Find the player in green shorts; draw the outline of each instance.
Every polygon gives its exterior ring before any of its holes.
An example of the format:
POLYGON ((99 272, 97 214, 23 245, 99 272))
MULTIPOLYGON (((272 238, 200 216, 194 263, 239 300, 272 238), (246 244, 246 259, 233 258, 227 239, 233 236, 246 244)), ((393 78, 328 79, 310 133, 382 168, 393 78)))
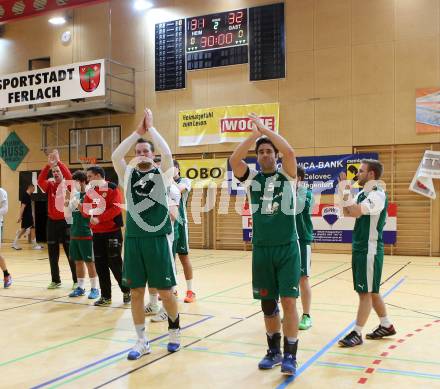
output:
POLYGON ((168 316, 169 340, 167 348, 169 352, 177 352, 180 348, 180 328, 177 301, 172 293, 172 288, 176 285, 175 266, 172 254, 172 227, 167 195, 173 178, 173 171, 171 150, 166 142, 153 126, 153 113, 147 108, 145 114, 136 131, 126 138, 114 151, 112 155, 112 161, 119 178, 119 184, 125 189, 126 205, 126 224, 124 252, 123 283, 131 289, 132 302, 131 309, 138 340, 128 355, 128 360, 135 360, 152 351, 145 334, 145 324, 144 303, 145 289, 147 282, 149 287, 157 289, 162 300, 168 316), (155 147, 161 153, 161 168, 157 168, 153 161, 155 147), (134 145, 136 157, 127 165, 125 157, 134 145), (151 135, 152 141, 148 141, 142 138, 146 134, 151 135))
POLYGON ((352 347, 362 344, 362 330, 368 319, 372 306, 380 320, 380 325, 365 337, 369 339, 379 339, 396 334, 395 328, 388 318, 385 304, 379 292, 384 256, 383 229, 386 221, 388 201, 386 193, 383 188, 383 184, 380 180, 383 172, 383 166, 379 161, 370 159, 362 160, 357 176, 358 183, 363 189, 353 199, 352 194, 352 182, 346 180, 346 174, 341 172, 339 190, 344 216, 356 217, 352 240, 352 268, 354 288, 359 296, 359 303, 355 326, 353 330, 338 342, 341 347, 352 347))
POLYGON ((85 171, 78 170, 71 176, 74 181, 72 194, 67 189, 65 198, 64 207, 65 216, 69 224, 71 221, 70 235, 69 258, 76 263, 76 272, 78 279, 78 285, 69 295, 69 297, 77 297, 85 295, 85 268, 86 266, 90 280, 91 288, 88 298, 95 299, 99 297, 99 291, 97 287, 97 276, 93 254, 93 247, 92 234, 90 226, 90 216, 83 212, 83 203, 86 192, 87 179, 87 175, 85 171))
POLYGON ((295 152, 284 138, 267 128, 255 114, 249 115, 254 127, 252 134, 237 147, 229 159, 234 175, 247 187, 248 197, 253 223, 252 241, 253 245, 252 256, 252 283, 254 299, 260 299, 266 327, 267 342, 269 347, 266 355, 259 363, 259 369, 269 369, 281 364, 281 373, 294 376, 296 372, 296 358, 298 343, 298 314, 296 308, 296 300, 299 295, 300 265, 300 257, 295 219, 296 182, 297 166, 295 152), (257 161, 261 168, 260 172, 254 171, 243 161, 250 147, 256 144, 257 161), (284 339, 284 356, 281 355, 281 324, 278 305, 279 297, 284 311, 283 329, 284 339), (283 156, 281 169, 277 169, 278 150, 283 156))
POLYGON ((178 161, 174 160, 174 180, 181 194, 178 217, 175 223, 176 234, 175 239, 175 249, 183 268, 185 278, 187 287, 186 295, 184 299, 184 303, 191 303, 195 301, 196 297, 193 286, 193 268, 189 256, 189 243, 187 207, 187 203, 190 191, 191 191, 191 180, 180 176, 180 166, 178 161))
POLYGON ((298 165, 297 170, 297 179, 298 183, 297 192, 297 198, 296 223, 299 240, 301 259, 301 268, 300 289, 303 312, 299 325, 299 330, 308 330, 312 325, 312 320, 310 315, 311 301, 311 289, 309 279, 311 272, 311 244, 313 240, 313 226, 311 216, 313 205, 313 194, 311 190, 307 188, 306 184, 304 183, 305 173, 304 169, 298 165))

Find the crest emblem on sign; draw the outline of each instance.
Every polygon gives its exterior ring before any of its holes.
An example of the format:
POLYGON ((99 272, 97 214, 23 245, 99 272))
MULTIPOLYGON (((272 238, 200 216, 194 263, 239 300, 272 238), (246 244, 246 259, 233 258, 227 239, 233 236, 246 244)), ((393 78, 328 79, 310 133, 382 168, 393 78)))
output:
POLYGON ((97 63, 81 66, 80 66, 79 70, 80 76, 80 82, 82 89, 86 92, 92 92, 98 88, 100 82, 100 78, 101 64, 97 63))
POLYGON ((322 216, 325 221, 331 226, 337 222, 340 216, 340 212, 339 208, 331 206, 327 207, 323 207, 322 210, 322 216))

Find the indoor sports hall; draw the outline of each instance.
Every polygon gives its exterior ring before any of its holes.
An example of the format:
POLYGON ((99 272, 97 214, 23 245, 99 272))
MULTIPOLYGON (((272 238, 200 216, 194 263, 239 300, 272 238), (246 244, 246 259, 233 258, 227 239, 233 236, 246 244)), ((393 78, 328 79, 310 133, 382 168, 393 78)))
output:
POLYGON ((437 195, 440 190, 440 0, 217 0, 0 0, 0 267, 4 278, 0 288, 0 388, 315 388, 329 386, 344 388, 440 388, 440 202, 437 195))

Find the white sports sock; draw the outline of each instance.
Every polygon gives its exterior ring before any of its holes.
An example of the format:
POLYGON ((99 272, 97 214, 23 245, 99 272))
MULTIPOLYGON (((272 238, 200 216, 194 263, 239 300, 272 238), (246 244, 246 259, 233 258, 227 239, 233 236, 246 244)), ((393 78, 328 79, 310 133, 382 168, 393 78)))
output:
POLYGON ((192 283, 193 279, 189 280, 186 280, 187 288, 187 290, 192 291, 193 291, 192 287, 192 283))
POLYGON ((78 278, 78 287, 82 288, 83 289, 84 289, 85 283, 85 278, 78 278))
POLYGON ((19 238, 19 237, 21 230, 17 230, 15 238, 13 242, 13 245, 16 245, 19 238))
POLYGON ((360 337, 362 335, 362 331, 363 327, 358 325, 355 325, 354 330, 360 337))
POLYGON ((36 239, 32 239, 31 242, 34 246, 37 244, 36 239))
POLYGON ((155 294, 150 294, 149 297, 150 301, 150 305, 155 306, 159 305, 158 304, 158 295, 157 293, 155 294))
POLYGON ((139 340, 142 340, 146 341, 145 328, 145 323, 141 324, 139 324, 135 325, 135 328, 137 336, 139 340))
POLYGON ((91 288, 96 289, 97 289, 97 286, 98 278, 96 277, 92 278, 90 278, 90 280, 91 288))
POLYGON ((389 320, 387 316, 383 317, 379 317, 380 321, 380 325, 384 327, 389 328, 392 324, 389 320))

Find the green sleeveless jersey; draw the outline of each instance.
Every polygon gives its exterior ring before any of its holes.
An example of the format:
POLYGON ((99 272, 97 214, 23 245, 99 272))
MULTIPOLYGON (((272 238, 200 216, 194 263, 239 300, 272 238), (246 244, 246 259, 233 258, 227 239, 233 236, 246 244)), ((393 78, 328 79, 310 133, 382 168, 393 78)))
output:
MULTIPOLYGON (((77 238, 84 238, 92 236, 92 232, 90 226, 90 216, 86 217, 76 208, 72 210, 72 224, 70 228, 70 235, 72 239, 77 238)), ((86 192, 83 193, 78 193, 75 195, 79 195, 80 203, 81 204, 83 203, 86 192)))
POLYGON ((181 193, 181 197, 179 205, 179 223, 181 224, 185 224, 188 222, 187 215, 187 203, 190 191, 191 191, 191 182, 188 178, 184 178, 180 177, 176 180, 175 179, 176 184, 183 184, 186 186, 186 190, 181 193))
POLYGON ((126 227, 126 237, 149 237, 170 234, 172 230, 167 199, 167 192, 169 188, 165 184, 161 171, 157 167, 145 172, 140 171, 137 169, 132 169, 129 175, 129 180, 126 190, 126 204, 127 208, 126 227))
POLYGON ((298 239, 295 220, 295 191, 296 181, 289 181, 288 177, 280 169, 272 173, 250 172, 247 184, 248 188, 248 196, 252 218, 253 229, 252 234, 252 243, 257 246, 275 246, 287 244, 298 239))
POLYGON ((356 219, 352 239, 352 247, 353 251, 360 251, 365 252, 372 251, 376 253, 383 253, 384 248, 383 239, 383 229, 386 222, 388 202, 386 193, 380 187, 376 187, 370 192, 361 191, 356 195, 356 204, 363 204, 369 213, 363 215, 356 219))
POLYGON ((296 224, 298 236, 300 241, 307 243, 311 243, 313 240, 313 225, 311 215, 313 208, 313 194, 311 190, 303 186, 299 186, 297 192, 297 205, 296 224))

